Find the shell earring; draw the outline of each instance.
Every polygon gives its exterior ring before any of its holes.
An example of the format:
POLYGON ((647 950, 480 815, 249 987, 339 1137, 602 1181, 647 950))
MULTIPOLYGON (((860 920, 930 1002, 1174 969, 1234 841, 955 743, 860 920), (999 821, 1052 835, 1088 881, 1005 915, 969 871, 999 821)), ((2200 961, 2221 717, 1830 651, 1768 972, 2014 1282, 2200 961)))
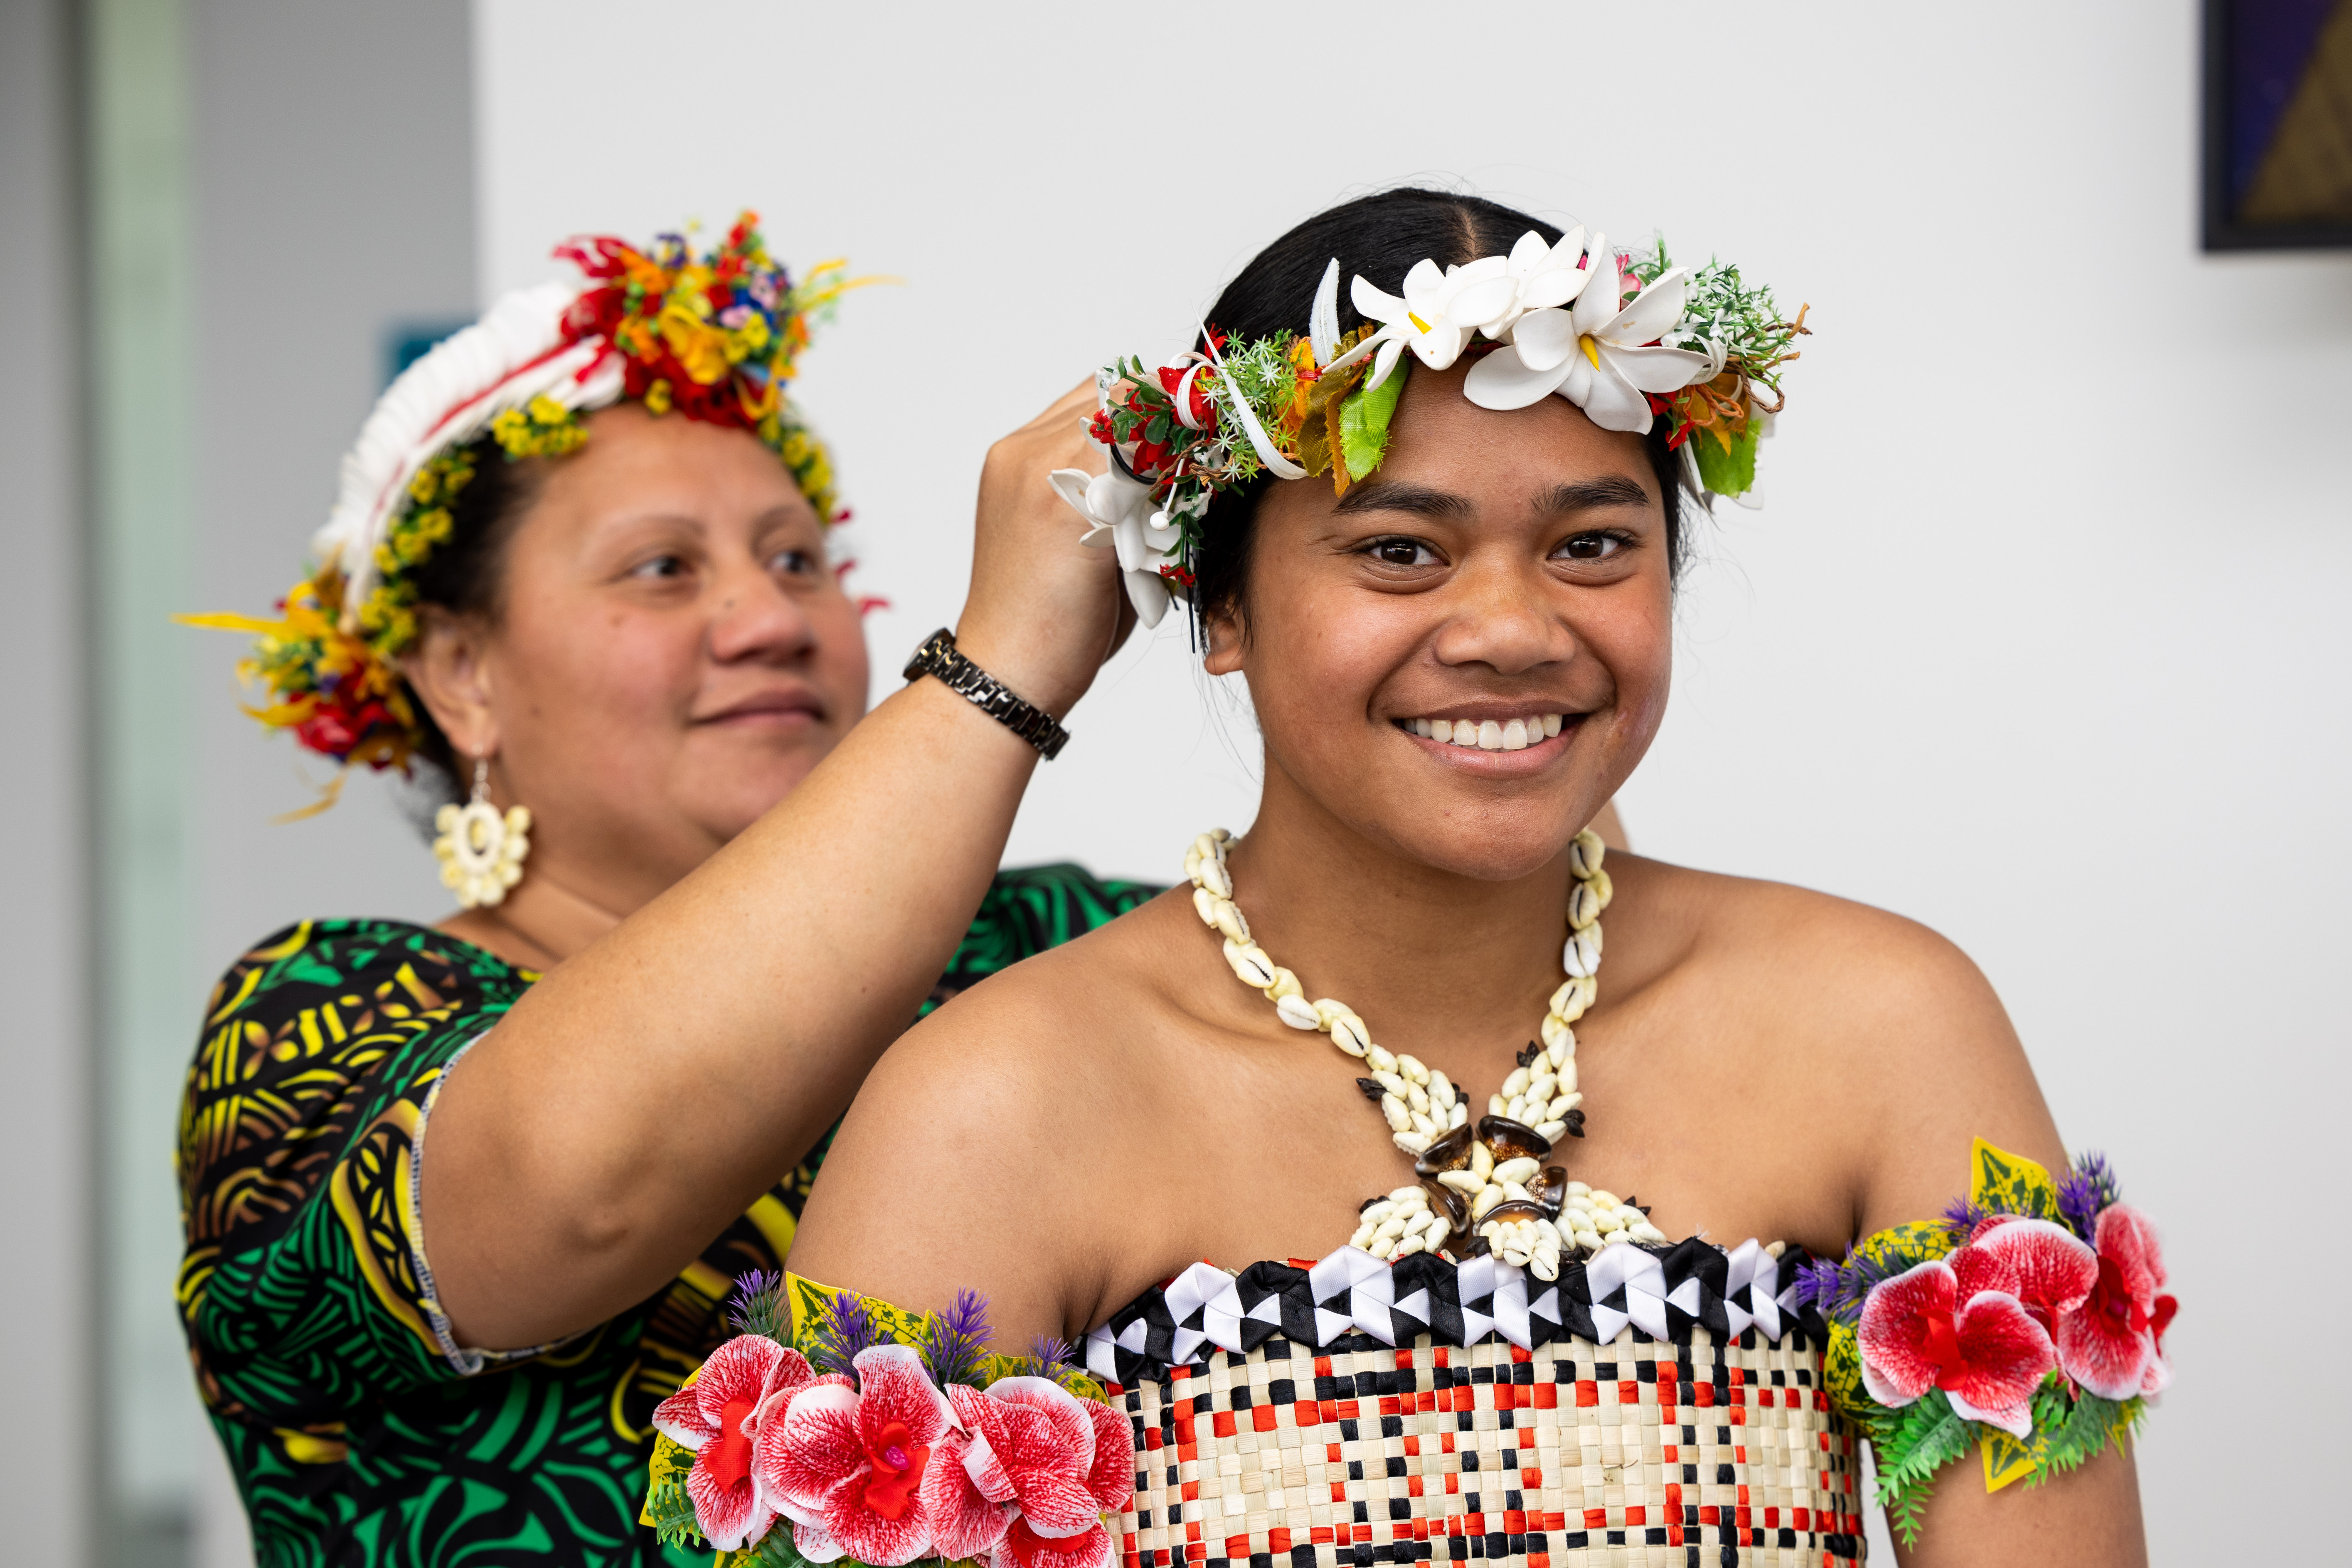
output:
POLYGON ((522 864, 530 850, 528 837, 531 817, 528 808, 518 804, 501 815, 489 800, 488 757, 476 758, 471 797, 466 805, 444 804, 435 818, 439 836, 433 844, 443 883, 454 891, 460 906, 467 910, 498 905, 522 877, 522 864))

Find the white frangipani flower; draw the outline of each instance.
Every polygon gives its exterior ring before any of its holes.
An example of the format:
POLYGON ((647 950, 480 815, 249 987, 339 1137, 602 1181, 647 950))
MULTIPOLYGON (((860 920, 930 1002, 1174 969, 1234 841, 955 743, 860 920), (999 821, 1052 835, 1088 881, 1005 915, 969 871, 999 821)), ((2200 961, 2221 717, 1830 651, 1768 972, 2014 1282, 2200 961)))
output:
MULTIPOLYGON (((1678 326, 1683 314, 1687 269, 1675 268, 1663 275, 1620 309, 1617 279, 1607 276, 1578 291, 1570 307, 1532 309, 1511 323, 1509 342, 1474 365, 1465 379, 1465 395, 1482 407, 1502 411, 1528 406, 1556 392, 1582 409, 1596 426, 1605 429, 1646 435, 1653 418, 1645 394, 1675 392, 1706 375, 1713 356, 1659 345, 1658 340, 1678 326)), ((1597 271, 1613 271, 1617 262, 1600 237, 1591 247, 1597 271)))
POLYGON ((1150 488, 1127 474, 1114 458, 1106 472, 1095 476, 1079 469, 1055 470, 1049 478, 1055 490, 1091 525, 1080 542, 1090 547, 1114 547, 1127 594, 1145 628, 1157 627, 1171 600, 1171 587, 1158 568, 1174 562, 1180 530, 1165 513, 1153 509, 1150 488))
POLYGON ((1505 273, 1512 286, 1507 296, 1489 283, 1466 290, 1454 301, 1454 315, 1466 328, 1474 325, 1488 338, 1507 342, 1517 321, 1531 310, 1561 307, 1577 298, 1592 274, 1585 257, 1586 230, 1580 225, 1565 234, 1558 245, 1549 245, 1532 229, 1522 236, 1506 259, 1505 273))
POLYGON ((1324 368, 1341 369, 1373 353, 1378 356, 1364 386, 1374 390, 1385 382, 1407 346, 1432 370, 1444 370, 1455 363, 1478 326, 1507 308, 1517 289, 1507 274, 1507 258, 1491 257, 1443 271, 1428 258, 1417 262, 1403 279, 1403 297, 1388 294, 1357 274, 1350 283, 1350 299, 1362 316, 1381 323, 1381 329, 1324 368))

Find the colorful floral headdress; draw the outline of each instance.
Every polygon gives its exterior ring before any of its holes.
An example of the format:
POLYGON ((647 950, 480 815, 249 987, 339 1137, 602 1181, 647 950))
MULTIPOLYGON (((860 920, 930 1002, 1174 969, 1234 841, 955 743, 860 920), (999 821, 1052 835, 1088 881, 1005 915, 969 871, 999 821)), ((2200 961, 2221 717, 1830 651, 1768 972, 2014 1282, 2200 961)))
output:
POLYGON ((1529 230, 1508 253, 1443 268, 1425 258, 1406 272, 1401 298, 1354 277, 1349 297, 1368 323, 1344 337, 1338 327, 1339 259, 1330 261, 1312 303, 1306 338, 1287 332, 1241 343, 1204 325, 1201 349, 1151 371, 1131 357, 1101 370, 1093 436, 1111 455, 1104 476, 1066 468, 1052 476, 1056 489, 1093 526, 1084 542, 1116 548, 1130 598, 1146 626, 1156 626, 1172 597, 1190 599, 1202 520, 1213 495, 1268 473, 1286 480, 1328 474, 1340 493, 1378 468, 1402 384, 1403 351, 1436 371, 1473 355, 1465 394, 1479 406, 1509 411, 1558 394, 1604 429, 1645 434, 1663 417, 1692 494, 1755 504, 1755 447, 1783 404, 1779 381, 1806 313, 1782 321, 1768 288, 1745 285, 1736 266, 1674 267, 1661 240, 1645 253, 1615 252, 1578 226, 1554 245, 1529 230))
MULTIPOLYGON (((451 336, 404 372, 383 394, 343 463, 339 500, 311 544, 316 569, 288 594, 275 620, 226 614, 180 617, 194 625, 253 633, 257 639, 239 675, 262 686, 269 700, 248 712, 339 763, 406 770, 423 730, 395 662, 417 637, 415 568, 452 535, 454 501, 476 475, 470 444, 488 431, 509 459, 571 453, 587 440, 584 415, 627 398, 648 409, 749 431, 777 453, 823 521, 843 521, 828 454, 785 394, 813 321, 848 289, 877 279, 846 278, 842 261, 824 262, 797 285, 767 251, 751 212, 744 213, 717 247, 697 257, 682 234, 661 235, 646 251, 610 236, 571 240, 553 254, 577 267, 586 282, 556 281, 507 295, 479 322, 451 336)), ((331 805, 341 774, 316 807, 331 805)))

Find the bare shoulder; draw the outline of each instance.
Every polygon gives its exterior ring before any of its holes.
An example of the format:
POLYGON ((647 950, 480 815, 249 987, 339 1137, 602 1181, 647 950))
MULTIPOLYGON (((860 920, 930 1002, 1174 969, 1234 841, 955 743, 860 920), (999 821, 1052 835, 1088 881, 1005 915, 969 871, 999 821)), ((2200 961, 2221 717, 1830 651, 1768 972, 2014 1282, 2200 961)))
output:
POLYGON ((1131 1032, 1117 1026, 1149 986, 1133 963, 1139 934, 1120 928, 1146 921, 1150 905, 1071 942, 1019 963, 957 996, 897 1040, 868 1077, 835 1135, 792 1246, 792 1268, 803 1277, 921 1310, 943 1306, 966 1288, 987 1293, 1001 1342, 1024 1347, 1033 1335, 1066 1331, 1068 1303, 1086 1285, 1087 1239, 1118 1224, 1108 1190, 1087 1173, 1123 1116, 1134 1114, 1131 1032))
POLYGON ((2063 1151, 2021 1042, 1992 985, 1960 947, 1923 923, 1856 901, 1790 885, 1694 870, 1623 854, 1607 861, 1620 892, 1611 939, 1611 961, 1632 958, 1633 981, 1736 1007, 1746 1036, 1780 1063, 1797 1064, 1820 1122, 1841 1129, 1863 1230, 1934 1214, 1965 1182, 1969 1146, 1978 1136, 2037 1160, 2063 1162, 2063 1151))

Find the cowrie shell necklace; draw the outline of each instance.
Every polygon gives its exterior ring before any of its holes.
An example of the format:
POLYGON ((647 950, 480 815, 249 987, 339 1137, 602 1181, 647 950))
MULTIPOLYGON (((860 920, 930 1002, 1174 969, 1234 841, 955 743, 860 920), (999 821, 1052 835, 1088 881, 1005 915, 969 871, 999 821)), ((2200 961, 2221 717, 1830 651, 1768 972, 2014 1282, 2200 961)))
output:
POLYGON ((1237 977, 1269 998, 1284 1024, 1321 1033, 1370 1070, 1358 1083, 1378 1103, 1398 1149, 1415 1159, 1417 1175, 1429 1180, 1366 1202, 1354 1243, 1386 1259, 1439 1248, 1459 1233, 1465 1239, 1450 1249, 1470 1257, 1489 1250, 1547 1279, 1556 1278, 1560 1256, 1570 1249, 1594 1251, 1612 1239, 1656 1237, 1643 1211, 1542 1164, 1562 1136, 1582 1136, 1584 1115, 1577 1085, 1572 1026, 1595 1003, 1602 942, 1599 917, 1612 897, 1601 840, 1588 828, 1570 846, 1571 887, 1562 961, 1568 977, 1549 998, 1540 1028, 1474 1128, 1468 1102, 1445 1073, 1375 1044, 1359 1014, 1336 998, 1306 999, 1299 979, 1256 945, 1234 900, 1226 856, 1233 835, 1219 827, 1196 837, 1184 859, 1197 914, 1223 937, 1223 954, 1237 977))

